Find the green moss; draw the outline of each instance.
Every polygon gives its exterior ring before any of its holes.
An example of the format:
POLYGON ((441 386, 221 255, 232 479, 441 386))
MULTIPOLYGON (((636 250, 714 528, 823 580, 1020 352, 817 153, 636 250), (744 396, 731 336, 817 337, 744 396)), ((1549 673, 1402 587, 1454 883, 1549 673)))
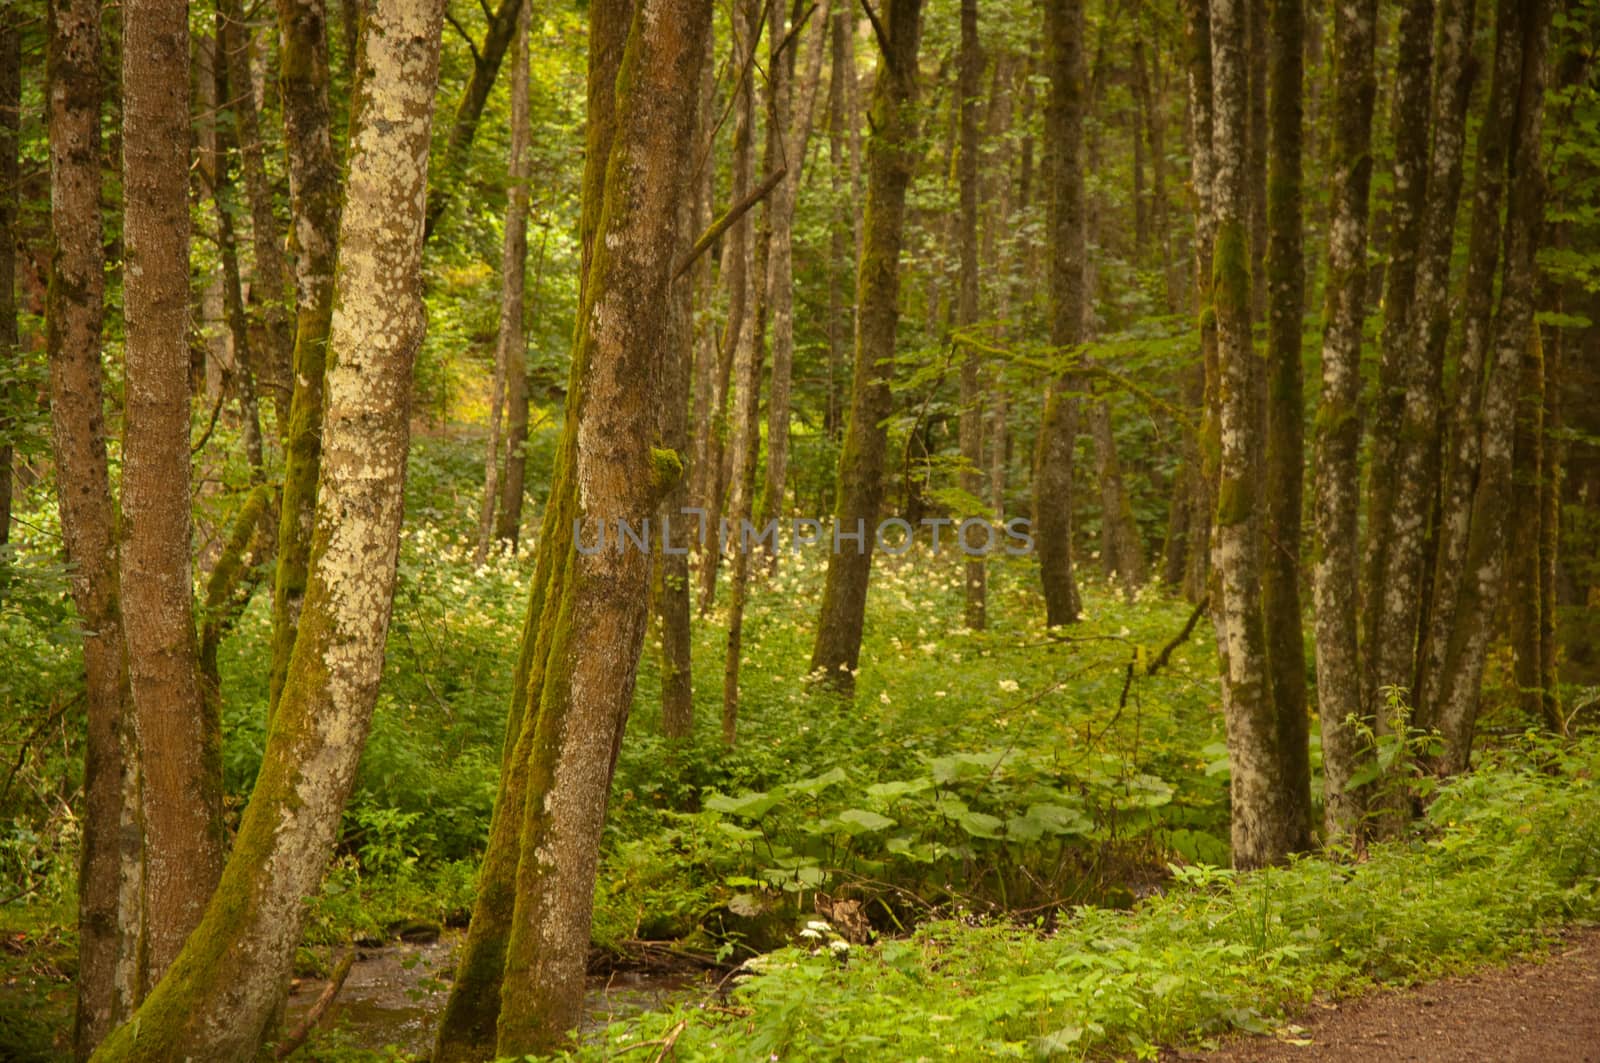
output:
POLYGON ((658 499, 663 497, 673 489, 682 479, 685 468, 683 459, 676 450, 669 448, 660 448, 652 447, 651 452, 652 467, 651 480, 652 494, 658 499))

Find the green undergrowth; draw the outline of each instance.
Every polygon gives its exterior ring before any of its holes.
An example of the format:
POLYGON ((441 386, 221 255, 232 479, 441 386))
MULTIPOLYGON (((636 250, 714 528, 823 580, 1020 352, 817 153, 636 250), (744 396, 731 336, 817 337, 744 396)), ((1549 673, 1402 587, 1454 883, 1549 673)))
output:
POLYGON ((1203 1041, 1229 1031, 1266 1031, 1313 996, 1344 996, 1375 984, 1403 984, 1539 948, 1554 927, 1600 915, 1600 805, 1594 779, 1600 767, 1600 742, 1590 739, 1562 754, 1532 743, 1490 755, 1478 771, 1443 788, 1411 839, 1377 846, 1362 860, 1302 859, 1287 867, 1237 875, 1208 865, 1176 865, 1168 888, 1129 911, 1087 906, 1075 908, 1052 927, 967 918, 941 920, 869 946, 841 946, 826 929, 811 947, 789 947, 767 955, 725 1002, 701 1001, 615 1025, 576 1058, 600 1059, 646 1042, 671 1043, 674 1059, 870 1059, 1154 1057, 1160 1044, 1203 1041))

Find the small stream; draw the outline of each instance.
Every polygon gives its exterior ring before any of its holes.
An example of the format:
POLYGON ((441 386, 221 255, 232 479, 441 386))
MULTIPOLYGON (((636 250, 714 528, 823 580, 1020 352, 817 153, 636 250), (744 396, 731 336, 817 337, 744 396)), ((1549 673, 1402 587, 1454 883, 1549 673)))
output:
MULTIPOLYGON (((401 943, 359 950, 340 993, 319 1026, 322 1030, 341 1028, 360 1047, 378 1049, 391 1045, 408 1055, 426 1057, 431 1051, 437 1025, 445 1004, 460 932, 423 944, 401 943)), ((593 1035, 612 1021, 667 1006, 706 990, 702 975, 618 972, 608 977, 590 977, 581 1034, 593 1035)), ((312 978, 299 983, 288 998, 284 1029, 294 1029, 325 988, 324 980, 312 978)))

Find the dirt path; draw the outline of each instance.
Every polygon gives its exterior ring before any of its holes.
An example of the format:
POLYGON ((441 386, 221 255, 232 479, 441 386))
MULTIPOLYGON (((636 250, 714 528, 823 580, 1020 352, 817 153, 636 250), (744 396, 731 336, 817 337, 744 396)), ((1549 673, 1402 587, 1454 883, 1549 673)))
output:
POLYGON ((1600 930, 1591 929, 1572 933, 1543 962, 1524 962, 1398 991, 1378 992, 1338 1003, 1320 1002, 1277 1037, 1250 1037, 1228 1041, 1216 1052, 1167 1050, 1162 1060, 1216 1063, 1330 1063, 1334 1061, 1406 1061, 1410 1063, 1462 1063, 1467 1060, 1510 1063, 1600 1063, 1600 930))

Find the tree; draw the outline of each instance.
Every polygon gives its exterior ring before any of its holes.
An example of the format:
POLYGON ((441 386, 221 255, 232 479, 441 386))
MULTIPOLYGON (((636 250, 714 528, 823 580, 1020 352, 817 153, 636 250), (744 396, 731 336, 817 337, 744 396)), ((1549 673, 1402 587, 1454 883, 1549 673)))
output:
POLYGON ((256 1059, 279 1013, 310 897, 322 879, 361 752, 376 695, 394 584, 406 456, 412 358, 421 340, 420 263, 426 178, 443 4, 378 0, 366 21, 364 56, 340 238, 339 285, 331 333, 323 462, 309 582, 293 659, 269 729, 264 760, 221 879, 201 922, 136 1014, 101 1045, 95 1060, 256 1059))
POLYGON ((1274 699, 1261 595, 1260 522, 1264 519, 1256 499, 1264 468, 1264 439, 1256 408, 1258 368, 1251 337, 1251 286, 1248 243, 1249 187, 1245 165, 1245 119, 1249 95, 1244 60, 1245 19, 1240 0, 1214 0, 1211 9, 1211 45, 1216 107, 1213 143, 1217 168, 1213 204, 1216 222, 1213 267, 1220 390, 1220 450, 1215 562, 1219 577, 1224 638, 1222 686, 1230 765, 1232 856, 1235 867, 1249 868, 1277 862, 1307 844, 1309 793, 1300 794, 1310 775, 1289 768, 1283 722, 1274 699))
MULTIPOLYGON (((1044 7, 1050 91, 1045 124, 1052 180, 1049 198, 1049 340, 1065 359, 1075 357, 1083 336, 1084 276, 1083 176, 1083 113, 1084 109, 1083 10, 1080 0, 1053 0, 1044 7)), ((1076 621, 1081 609, 1072 560, 1073 456, 1079 421, 1076 374, 1061 371, 1052 382, 1041 419, 1034 465, 1034 526, 1049 626, 1076 621)))
POLYGON ((1322 352, 1322 388, 1316 428, 1316 560, 1315 575, 1317 690, 1324 762, 1326 835, 1330 842, 1357 840, 1363 807, 1353 781, 1364 754, 1360 736, 1360 674, 1357 618, 1360 409, 1360 366, 1369 194, 1371 174, 1370 138, 1376 86, 1373 65, 1376 0, 1334 8, 1333 176, 1322 352))
POLYGON ((851 691, 858 662, 876 529, 883 498, 887 438, 884 423, 892 408, 891 387, 900 280, 899 261, 903 235, 906 192, 914 162, 914 116, 922 0, 890 0, 883 19, 874 28, 879 35, 880 57, 869 116, 873 133, 868 147, 866 207, 858 274, 856 347, 849 420, 839 460, 834 532, 837 549, 830 555, 811 667, 838 689, 851 691), (843 548, 844 536, 858 536, 849 548, 843 548))
MULTIPOLYGON (((978 239, 978 172, 979 140, 978 121, 983 63, 978 30, 977 0, 962 0, 960 13, 959 92, 959 246, 960 268, 957 329, 974 329, 979 316, 978 239)), ((962 466, 960 485, 966 495, 978 500, 983 495, 983 411, 980 398, 981 359, 976 347, 968 343, 961 362, 959 432, 962 466)), ((986 564, 981 557, 968 557, 965 568, 965 626, 978 631, 986 627, 986 564)), ((971 549, 982 549, 977 534, 970 535, 966 545, 971 549)))
POLYGON ((137 746, 126 685, 119 580, 117 519, 111 493, 106 438, 101 342, 104 308, 101 216, 100 123, 104 91, 100 71, 100 5, 92 0, 63 0, 50 5, 48 51, 51 243, 46 329, 57 489, 66 559, 72 564, 71 591, 83 630, 86 719, 83 833, 78 877, 79 967, 73 1044, 76 1057, 85 1058, 107 1033, 131 1013, 140 996, 140 907, 143 893, 142 838, 138 826, 137 746))
POLYGON ((525 0, 519 7, 513 61, 510 158, 508 168, 509 186, 501 262, 501 293, 494 377, 491 395, 488 447, 485 464, 485 488, 480 510, 476 556, 480 564, 486 558, 494 525, 495 506, 501 494, 500 460, 502 412, 508 390, 516 379, 523 384, 522 419, 526 422, 524 297, 526 276, 529 155, 528 5, 525 0))
POLYGON ((187 3, 182 0, 133 0, 125 5, 122 46, 126 360, 127 381, 121 506, 125 529, 121 560, 123 615, 129 686, 140 753, 146 935, 143 970, 147 985, 155 985, 199 920, 223 864, 220 722, 201 690, 190 571, 188 270, 189 214, 186 188, 171 176, 187 168, 189 151, 187 3))
MULTIPOLYGON (((21 110, 21 13, 13 6, 0 15, 0 365, 8 370, 17 364, 19 353, 15 288, 19 181, 18 153, 21 110)), ((9 543, 13 499, 11 405, 16 401, 11 383, 0 383, 0 552, 9 543)), ((8 563, 0 553, 0 568, 8 563)))

